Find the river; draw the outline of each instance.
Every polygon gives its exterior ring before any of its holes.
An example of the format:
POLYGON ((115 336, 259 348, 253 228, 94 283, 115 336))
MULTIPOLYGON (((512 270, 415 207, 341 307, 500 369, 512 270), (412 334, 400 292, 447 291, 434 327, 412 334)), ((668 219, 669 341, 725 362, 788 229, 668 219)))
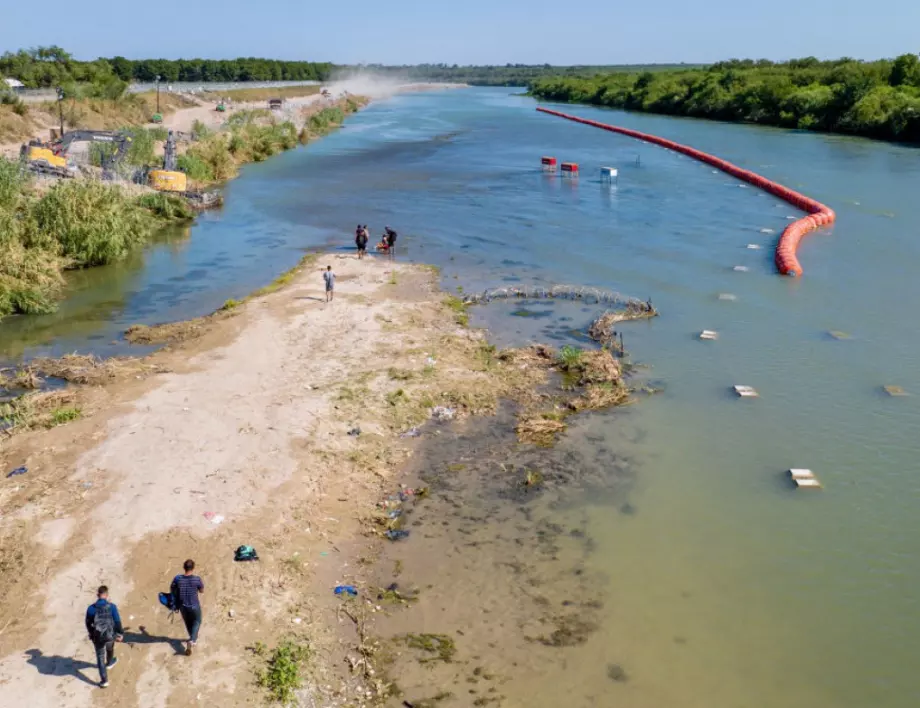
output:
MULTIPOLYGON (((665 391, 621 412, 584 419, 566 444, 581 455, 592 445, 617 451, 632 462, 629 489, 608 501, 574 489, 559 517, 578 513, 580 535, 592 539, 587 560, 599 598, 598 629, 584 645, 558 649, 559 666, 515 687, 516 705, 858 708, 920 706, 915 664, 920 655, 918 426, 920 422, 920 331, 912 326, 910 303, 920 301, 918 214, 919 163, 916 149, 852 138, 572 107, 571 113, 660 135, 718 155, 813 197, 837 211, 837 225, 805 238, 799 254, 805 273, 801 280, 776 276, 771 248, 795 209, 684 156, 534 112, 534 101, 503 88, 402 95, 373 105, 325 140, 252 166, 227 186, 224 210, 205 215, 186 233, 169 234, 134 261, 73 276, 73 295, 55 316, 9 319, 0 325, 0 359, 86 349, 104 354, 134 351, 118 340, 128 324, 160 322, 203 314, 266 283, 310 249, 347 247, 356 222, 397 228, 409 258, 442 266, 445 288, 469 291, 511 282, 590 284, 653 300, 662 317, 622 328, 633 359, 648 365, 665 391), (582 164, 578 182, 540 172, 541 154, 582 164), (825 489, 794 491, 783 474, 790 466, 811 468, 825 489), (740 401, 729 390, 735 383, 755 386, 761 398, 740 401), (619 167, 617 187, 600 184, 600 166, 619 167), (899 384, 915 396, 892 398, 881 389, 899 384), (719 331, 719 341, 703 342, 695 336, 705 328, 719 331), (615 663, 629 680, 610 681, 609 673, 615 663)), ((510 317, 510 307, 477 308, 474 319, 505 345, 533 338, 564 340, 596 312, 589 307, 533 304, 546 317, 510 317)))

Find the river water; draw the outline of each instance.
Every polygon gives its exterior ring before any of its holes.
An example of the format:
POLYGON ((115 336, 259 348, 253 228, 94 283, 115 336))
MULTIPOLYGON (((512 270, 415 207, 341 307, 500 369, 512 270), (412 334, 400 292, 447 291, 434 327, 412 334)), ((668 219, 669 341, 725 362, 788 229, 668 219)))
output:
MULTIPOLYGON (((205 216, 187 233, 170 234, 133 262, 80 274, 58 316, 10 319, 0 326, 0 358, 75 350, 124 353, 118 334, 129 324, 159 322, 199 315, 254 289, 294 263, 305 250, 346 246, 357 222, 396 228, 410 259, 442 265, 445 288, 471 290, 510 283, 583 283, 653 300, 663 316, 623 328, 633 359, 646 364, 665 391, 625 410, 579 420, 558 453, 592 471, 592 480, 552 503, 536 500, 527 518, 555 519, 584 542, 555 555, 577 554, 592 584, 571 589, 589 596, 595 630, 582 645, 552 648, 559 661, 502 688, 511 705, 863 708, 920 706, 920 600, 919 436, 920 338, 909 303, 920 301, 918 214, 920 163, 915 149, 864 140, 573 107, 570 112, 664 136, 716 154, 813 197, 837 210, 837 226, 806 238, 798 254, 806 273, 800 280, 778 277, 772 263, 772 246, 795 209, 685 157, 622 137, 535 113, 533 101, 501 88, 406 95, 374 104, 329 138, 246 169, 227 188, 225 209, 205 216), (538 169, 541 154, 582 164, 578 182, 545 175, 538 169), (790 467, 810 467, 825 485, 821 491, 794 491, 783 474, 790 467), (598 474, 626 470, 628 483, 599 494, 598 474), (729 392, 734 383, 755 386, 761 398, 741 401, 729 392), (616 188, 599 183, 600 166, 620 168, 616 188), (881 386, 900 385, 914 397, 888 398, 881 386), (718 342, 698 341, 701 329, 718 330, 718 342)), ((509 305, 480 308, 475 317, 502 344, 568 336, 568 330, 584 327, 596 310, 575 305, 534 303, 542 318, 511 317, 509 305)), ((464 592, 501 594, 487 565, 499 559, 483 553, 480 580, 463 580, 464 592)), ((459 602, 445 589, 432 593, 444 607, 459 602)))

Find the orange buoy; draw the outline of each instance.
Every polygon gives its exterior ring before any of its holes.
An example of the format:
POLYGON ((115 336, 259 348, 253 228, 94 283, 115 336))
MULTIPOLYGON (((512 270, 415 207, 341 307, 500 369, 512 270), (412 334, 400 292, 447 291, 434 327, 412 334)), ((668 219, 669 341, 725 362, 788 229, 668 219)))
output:
MULTIPOLYGON (((626 128, 617 127, 538 106, 537 111, 648 142, 683 154, 705 163, 767 192, 810 214, 793 222, 784 230, 777 243, 774 260, 779 272, 785 275, 800 276, 803 271, 796 255, 797 246, 805 234, 820 227, 834 223, 836 216, 833 210, 819 202, 755 173, 741 168, 729 162, 699 150, 657 136, 626 128)), ((579 167, 574 163, 562 163, 563 172, 577 173, 579 167)))

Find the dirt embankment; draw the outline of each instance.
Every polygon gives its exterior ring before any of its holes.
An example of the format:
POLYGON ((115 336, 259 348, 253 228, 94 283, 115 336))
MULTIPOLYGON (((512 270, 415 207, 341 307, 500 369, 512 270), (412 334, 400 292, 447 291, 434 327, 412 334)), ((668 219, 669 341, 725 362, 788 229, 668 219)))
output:
POLYGON ((546 370, 520 359, 496 357, 477 332, 466 329, 436 287, 430 269, 340 256, 305 265, 285 289, 252 300, 195 331, 196 337, 153 355, 136 367, 125 365, 90 377, 69 404, 81 417, 53 429, 18 433, 0 444, 0 680, 6 702, 36 708, 214 705, 229 708, 251 704, 262 691, 253 678, 265 660, 246 648, 273 647, 285 637, 312 649, 302 705, 361 705, 382 688, 369 673, 348 674, 344 657, 357 655, 360 640, 331 590, 354 576, 374 525, 365 520, 377 500, 397 486, 396 469, 412 453, 415 437, 401 437, 443 405, 456 416, 493 411, 499 396, 532 390, 546 370), (107 584, 126 624, 125 644, 116 647, 120 662, 106 691, 98 690, 92 650, 81 624, 85 610, 99 584, 107 584), (193 657, 180 656, 181 621, 170 622, 156 599, 189 556, 195 559, 206 586, 201 644, 193 657), (330 263, 338 274, 336 301, 325 304, 319 268, 330 263), (232 551, 242 543, 255 546, 262 561, 235 564, 232 551), (28 471, 6 479, 6 472, 22 466, 28 471))

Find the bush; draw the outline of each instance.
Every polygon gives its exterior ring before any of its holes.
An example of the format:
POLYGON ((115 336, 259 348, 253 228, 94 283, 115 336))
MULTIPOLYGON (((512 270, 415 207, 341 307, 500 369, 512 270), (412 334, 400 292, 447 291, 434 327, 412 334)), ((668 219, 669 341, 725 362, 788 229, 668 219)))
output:
POLYGON ((177 166, 179 170, 183 172, 192 180, 202 182, 209 182, 214 180, 214 175, 209 165, 199 157, 191 153, 187 153, 177 157, 177 166))
MULTIPOLYGON (((260 671, 257 678, 258 684, 267 690, 271 699, 283 705, 289 705, 294 701, 296 691, 302 686, 303 678, 301 673, 303 665, 309 657, 309 650, 305 647, 288 640, 279 645, 267 658, 265 668, 260 671)), ((256 648, 256 653, 261 656, 265 656, 265 647, 259 643, 256 648)))
POLYGON ((161 193, 144 194, 136 200, 136 204, 149 211, 158 218, 169 221, 192 220, 195 215, 188 203, 182 198, 173 194, 161 193))
POLYGON ((13 112, 18 116, 23 117, 27 115, 29 111, 28 106, 19 96, 9 92, 0 93, 0 105, 6 105, 11 107, 13 112))
POLYGON ((57 183, 37 201, 32 211, 35 226, 25 245, 56 252, 68 260, 77 268, 107 264, 123 258, 132 249, 145 242, 155 226, 150 214, 129 199, 119 188, 92 181, 69 181, 57 183))

